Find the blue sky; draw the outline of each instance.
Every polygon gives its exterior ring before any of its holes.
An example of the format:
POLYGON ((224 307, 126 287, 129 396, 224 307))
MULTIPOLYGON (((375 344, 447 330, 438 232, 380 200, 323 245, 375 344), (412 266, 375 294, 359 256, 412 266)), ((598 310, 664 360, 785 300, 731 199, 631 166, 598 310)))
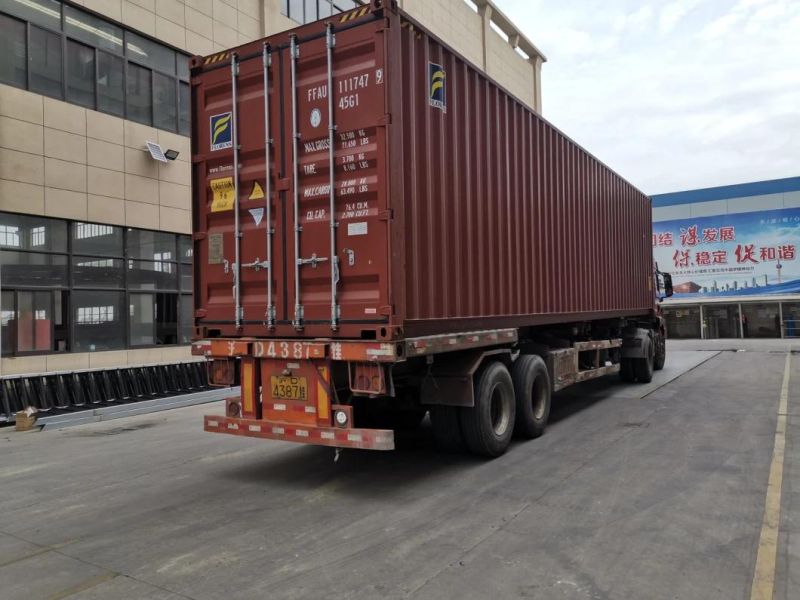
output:
POLYGON ((543 115, 648 194, 800 175, 800 0, 604 0, 495 0, 495 2, 549 59, 543 68, 543 115))

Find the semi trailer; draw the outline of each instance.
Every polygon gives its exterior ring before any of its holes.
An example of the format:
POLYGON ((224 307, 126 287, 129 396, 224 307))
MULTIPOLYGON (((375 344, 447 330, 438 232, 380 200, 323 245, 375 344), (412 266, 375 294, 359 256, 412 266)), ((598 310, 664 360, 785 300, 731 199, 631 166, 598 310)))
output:
POLYGON ((191 62, 195 354, 206 356, 211 384, 240 387, 239 394, 226 400, 224 414, 204 416, 205 431, 346 448, 392 450, 397 429, 417 426, 429 413, 435 440, 443 448, 494 457, 505 451, 514 432, 529 439, 541 435, 547 424, 552 393, 576 383, 617 372, 624 381, 648 382, 665 361, 665 328, 658 302, 671 292, 671 278, 653 267, 649 199, 388 0, 373 0, 368 5, 191 62))

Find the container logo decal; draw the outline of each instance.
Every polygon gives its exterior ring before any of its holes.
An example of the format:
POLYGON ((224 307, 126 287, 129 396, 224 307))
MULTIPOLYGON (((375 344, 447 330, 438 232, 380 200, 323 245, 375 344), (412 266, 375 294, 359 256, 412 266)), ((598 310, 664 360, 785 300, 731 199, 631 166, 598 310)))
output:
POLYGON ((215 151, 223 149, 232 148, 232 113, 228 112, 209 117, 210 121, 211 151, 215 151))
POLYGON ((440 65, 433 63, 429 63, 429 102, 431 106, 446 112, 446 74, 444 68, 440 65))

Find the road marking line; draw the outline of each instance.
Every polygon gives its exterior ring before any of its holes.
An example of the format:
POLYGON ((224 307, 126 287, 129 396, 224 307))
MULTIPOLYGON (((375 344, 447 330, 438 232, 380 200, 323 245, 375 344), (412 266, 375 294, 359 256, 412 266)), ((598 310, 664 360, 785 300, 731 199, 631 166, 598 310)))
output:
POLYGON ((777 548, 780 518, 782 481, 785 449, 787 412, 791 357, 791 353, 787 353, 779 404, 774 446, 767 491, 754 575, 751 590, 751 600, 773 600, 777 548))

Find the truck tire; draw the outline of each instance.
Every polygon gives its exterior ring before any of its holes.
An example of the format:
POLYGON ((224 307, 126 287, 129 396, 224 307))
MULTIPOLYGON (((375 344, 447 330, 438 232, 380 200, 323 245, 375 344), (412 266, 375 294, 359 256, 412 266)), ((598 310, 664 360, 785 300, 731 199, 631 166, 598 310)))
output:
POLYGON ((654 335, 655 345, 655 353, 653 366, 654 370, 661 370, 664 368, 666 356, 666 342, 665 337, 662 333, 658 332, 654 335))
POLYGON ((551 402, 551 386, 547 368, 542 358, 536 355, 522 355, 516 361, 511 370, 516 400, 515 433, 524 438, 532 439, 540 436, 544 433, 549 417, 551 402))
POLYGON ((652 338, 647 338, 647 343, 648 345, 646 357, 633 359, 634 367, 634 371, 636 378, 639 383, 650 383, 652 380, 654 371, 655 351, 655 345, 652 338))
POLYGON ((462 452, 465 448, 459 420, 459 407, 439 405, 435 405, 430 407, 430 413, 434 442, 438 449, 442 451, 451 453, 462 452))
POLYGON ((635 382, 636 376, 635 377, 634 360, 636 359, 630 358, 622 358, 620 361, 620 367, 619 374, 622 381, 630 383, 635 382))
POLYGON ((473 453, 488 457, 496 457, 502 455, 507 449, 514 431, 516 404, 512 378, 507 368, 502 362, 493 361, 479 371, 475 381, 475 402, 473 407, 460 408, 460 421, 462 433, 467 446, 473 453))

